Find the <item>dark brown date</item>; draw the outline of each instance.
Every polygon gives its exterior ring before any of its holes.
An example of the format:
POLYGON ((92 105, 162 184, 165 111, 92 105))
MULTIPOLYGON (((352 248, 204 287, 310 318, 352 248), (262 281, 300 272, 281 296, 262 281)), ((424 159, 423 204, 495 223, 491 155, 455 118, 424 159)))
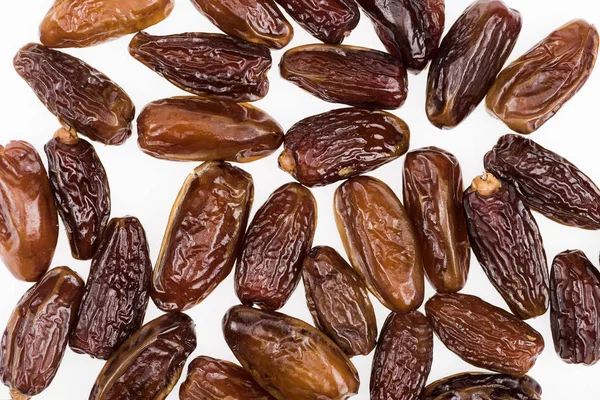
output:
POLYGON ((252 177, 246 172, 225 162, 206 162, 196 168, 194 172, 188 176, 173 206, 153 275, 152 298, 156 305, 164 311, 182 311, 190 308, 199 303, 211 293, 221 281, 229 275, 240 251, 253 199, 254 190, 252 177))
POLYGON ((165 314, 143 326, 122 345, 111 357, 106 363, 100 373, 92 389, 89 400, 163 400, 168 396, 179 379, 187 359, 196 347, 195 325, 191 318, 185 314, 175 312, 165 314))
POLYGON ((11 316, 3 336, 0 349, 0 375, 4 384, 10 388, 12 399, 27 399, 40 393, 50 385, 61 363, 71 330, 74 324, 84 289, 84 283, 78 275, 67 267, 59 267, 51 270, 36 284, 27 291, 17 304, 11 316))
POLYGON ((512 184, 524 202, 537 211, 549 218, 566 225, 595 230, 600 229, 600 190, 593 181, 578 168, 563 157, 541 146, 535 142, 517 135, 506 135, 501 137, 496 145, 484 158, 485 168, 500 178, 512 184))
POLYGON ((129 52, 137 60, 176 86, 188 92, 211 99, 240 102, 257 100, 264 97, 268 93, 269 83, 267 75, 272 62, 269 48, 219 34, 199 33, 188 33, 163 36, 153 36, 141 31, 132 40, 129 46, 129 52))
POLYGON ((402 119, 384 111, 353 108, 345 108, 331 111, 303 119, 290 128, 284 139, 284 150, 278 160, 280 168, 289 173, 301 183, 307 186, 322 186, 373 170, 400 157, 408 150, 410 138, 409 128, 402 119))
POLYGON ((549 306, 549 288, 548 267, 541 234, 532 213, 519 197, 514 188, 505 182, 500 181, 488 173, 480 177, 476 177, 464 196, 464 206, 467 218, 467 223, 470 242, 477 259, 491 282, 504 299, 513 313, 522 319, 532 318, 544 314, 549 306))
POLYGON ((364 281, 360 276, 333 248, 325 246, 313 248, 304 261, 302 272, 307 304, 314 321, 316 327, 332 339, 348 356, 367 355, 375 348, 377 337, 377 330, 376 317, 364 281))
POLYGON ((247 231, 235 272, 235 291, 243 305, 256 305, 263 309, 276 310, 283 307, 299 283, 303 260, 311 247, 317 223, 317 206, 316 201, 310 190, 296 183, 288 183, 277 189, 257 211, 247 231))
POLYGON ((428 385, 423 394, 422 400, 533 400, 541 400, 542 389, 540 385, 532 378, 528 376, 516 377, 505 374, 467 373, 462 373, 439 380, 428 385))
POLYGON ((14 59, 14 66, 19 75, 25 80, 40 100, 59 120, 67 129, 71 128, 93 140, 109 145, 118 145, 124 143, 131 134, 131 123, 135 115, 135 107, 128 95, 120 87, 99 71, 79 59, 67 54, 49 48, 39 44, 30 43, 19 50, 14 59))
POLYGON ((433 59, 429 70, 426 105, 427 116, 432 124, 439 128, 451 128, 456 126, 470 114, 484 98, 511 52, 520 33, 522 22, 520 12, 508 8, 501 0, 478 0, 469 7, 465 11, 457 20, 444 38, 436 55, 433 59))
POLYGON ((314 44, 297 47, 287 51, 283 56, 280 63, 281 76, 315 96, 325 101, 346 104, 358 107, 392 109, 400 107, 404 102, 407 96, 407 73, 401 61, 390 55, 379 51, 360 47, 337 45, 314 44))
POLYGON ((278 400, 294 399, 313 400, 327 399, 342 400, 349 398, 358 392, 359 378, 355 367, 339 347, 321 332, 302 321, 279 313, 259 310, 244 306, 235 306, 228 311, 223 320, 223 329, 225 340, 238 360, 259 384, 278 400))
POLYGON ((437 292, 450 293, 460 291, 466 283, 470 262, 470 248, 463 205, 463 182, 460 166, 455 156, 444 150, 434 147, 428 147, 409 152, 406 156, 403 173, 403 200, 407 213, 413 224, 423 260, 424 269, 427 277, 437 292))

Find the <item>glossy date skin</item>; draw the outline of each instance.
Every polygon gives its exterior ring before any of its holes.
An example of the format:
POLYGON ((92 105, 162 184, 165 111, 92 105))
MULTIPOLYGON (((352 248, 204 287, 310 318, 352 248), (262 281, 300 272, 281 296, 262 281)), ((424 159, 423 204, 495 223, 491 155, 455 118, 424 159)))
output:
POLYGON ((423 393, 422 400, 472 400, 476 399, 483 400, 541 400, 542 389, 538 382, 529 376, 517 377, 505 374, 470 373, 456 374, 429 384, 423 393))
POLYGON ((58 118, 61 123, 67 130, 71 128, 93 140, 109 145, 119 145, 125 142, 131 134, 131 123, 135 115, 135 107, 128 95, 120 87, 99 71, 77 58, 39 44, 30 43, 19 50, 14 59, 14 66, 18 74, 24 79, 47 109, 58 118))
POLYGON ((520 12, 510 9, 501 0, 478 0, 465 10, 445 36, 436 55, 433 59, 429 70, 427 90, 426 111, 430 122, 438 128, 453 128, 465 119, 484 98, 511 52, 520 33, 522 22, 520 12))
POLYGON ((11 141, 4 147, 0 145, 0 256, 4 264, 14 277, 20 280, 31 282, 38 281, 48 269, 53 258, 58 238, 58 218, 49 180, 42 162, 35 148, 29 143, 22 141, 11 141))
POLYGON ((533 133, 556 114, 564 104, 572 98, 583 86, 591 74, 597 58, 599 42, 598 32, 594 26, 583 20, 574 20, 559 28, 507 67, 500 73, 487 95, 486 102, 487 109, 514 131, 525 134, 533 133))
POLYGON ((400 107, 404 102, 407 96, 407 73, 401 61, 386 53, 375 50, 360 47, 341 45, 314 44, 296 47, 287 51, 283 56, 280 63, 280 71, 282 77, 324 101, 345 104, 358 107, 371 108, 394 109, 400 107))
POLYGON ((354 108, 341 108, 303 119, 289 129, 284 139, 284 150, 279 157, 278 162, 281 169, 289 173, 302 184, 308 186, 322 186, 371 171, 398 158, 408 150, 410 139, 410 130, 403 120, 389 113, 378 110, 369 110, 354 108))
POLYGON ((235 306, 228 311, 223 320, 223 329, 225 340, 238 360, 259 384, 278 400, 318 400, 322 399, 341 400, 347 399, 358 393, 359 379, 356 369, 340 348, 324 334, 302 321, 279 313, 259 310, 244 306, 235 306))
POLYGON ((262 98, 268 93, 269 83, 267 75, 272 63, 269 48, 219 34, 201 33, 187 33, 162 36, 153 36, 141 31, 130 41, 129 52, 134 58, 179 88, 196 95, 212 99, 237 102, 254 101, 262 98))
POLYGON ((242 242, 253 200, 254 191, 252 177, 246 172, 225 162, 206 162, 196 168, 194 172, 188 176, 173 206, 153 275, 152 298, 156 305, 163 311, 184 311, 198 304, 212 292, 220 282, 228 276, 241 249, 242 242))

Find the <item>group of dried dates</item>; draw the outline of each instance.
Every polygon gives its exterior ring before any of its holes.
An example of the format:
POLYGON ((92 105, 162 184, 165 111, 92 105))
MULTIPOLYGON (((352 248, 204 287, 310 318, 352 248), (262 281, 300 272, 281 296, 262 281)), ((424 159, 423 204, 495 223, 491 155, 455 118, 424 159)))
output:
POLYGON ((163 400, 178 382, 188 356, 197 348, 194 323, 184 312, 204 300, 235 268, 235 291, 242 304, 227 310, 222 326, 225 340, 242 366, 201 355, 190 363, 179 399, 301 400, 346 399, 359 392, 359 377, 350 357, 375 352, 369 391, 373 400, 537 400, 541 399, 541 387, 527 374, 544 348, 543 337, 523 320, 550 313, 555 350, 568 363, 595 364, 600 358, 600 273, 580 250, 566 251, 554 257, 550 274, 540 232, 531 209, 564 225, 600 230, 600 190, 582 171, 561 156, 518 134, 504 135, 484 158, 485 172, 464 191, 459 161, 447 151, 432 146, 407 153, 403 165, 403 203, 383 181, 362 175, 408 152, 410 130, 403 120, 383 110, 401 107, 407 96, 407 71, 418 73, 430 64, 425 108, 432 125, 450 129, 464 120, 485 97, 487 108, 513 130, 526 135, 541 127, 584 85, 595 64, 599 39, 595 27, 578 19, 557 29, 503 70, 521 30, 521 15, 498 0, 478 0, 466 9, 442 39, 445 23, 444 0, 275 0, 192 0, 198 10, 226 34, 190 33, 156 36, 141 31, 169 16, 175 0, 57 0, 41 23, 41 44, 27 44, 15 55, 14 68, 63 126, 45 146, 49 171, 32 145, 18 140, 0 148, 0 256, 15 278, 35 283, 18 302, 5 330, 0 349, 0 376, 15 400, 39 395, 53 380, 68 344, 73 351, 106 361, 88 397, 92 400, 163 400), (143 227, 135 217, 111 218, 111 198, 107 174, 92 145, 78 135, 104 144, 119 145, 128 140, 136 110, 130 98, 117 84, 85 62, 53 48, 90 46, 134 32, 129 48, 131 56, 192 96, 161 99, 147 105, 137 119, 139 148, 150 156, 168 160, 204 162, 187 177, 173 207, 154 269, 143 227), (279 49, 290 43, 294 31, 276 4, 322 43, 296 47, 282 55, 281 76, 322 100, 352 106, 305 118, 285 132, 271 116, 248 103, 267 95, 270 48, 279 49), (227 162, 248 162, 270 155, 283 144, 278 166, 299 181, 280 186, 248 221, 253 201, 252 175, 227 162), (329 246, 312 246, 318 217, 316 201, 308 188, 339 182, 334 201, 336 223, 350 263, 329 246), (463 373, 426 385, 432 362, 434 332, 447 348, 469 363, 495 373, 463 373), (512 313, 460 292, 467 281, 471 250, 512 313), (92 260, 87 283, 66 266, 49 270, 57 242, 59 217, 64 223, 74 259, 92 260), (359 23, 359 6, 371 20, 388 53, 340 44, 359 23), (316 326, 277 312, 303 280, 307 304, 316 326), (379 334, 369 292, 392 311, 379 334), (143 326, 149 298, 166 314, 143 326), (417 310, 424 301, 425 276, 438 293, 425 302, 426 316, 417 310))

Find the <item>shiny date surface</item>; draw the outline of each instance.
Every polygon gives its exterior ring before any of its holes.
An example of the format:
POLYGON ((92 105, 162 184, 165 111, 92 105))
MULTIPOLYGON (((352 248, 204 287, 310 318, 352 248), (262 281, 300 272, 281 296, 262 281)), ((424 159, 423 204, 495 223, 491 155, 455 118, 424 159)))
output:
POLYGON ((505 374, 499 374, 477 373, 472 372, 454 375, 434 382, 427 386, 423 394, 422 400, 473 400, 477 399, 486 400, 541 400, 542 389, 538 382, 529 376, 517 377, 505 374))

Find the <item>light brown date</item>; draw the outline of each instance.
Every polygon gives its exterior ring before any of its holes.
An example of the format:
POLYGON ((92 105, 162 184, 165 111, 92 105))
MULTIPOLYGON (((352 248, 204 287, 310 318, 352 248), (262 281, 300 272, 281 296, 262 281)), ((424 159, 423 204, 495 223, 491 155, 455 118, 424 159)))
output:
POLYGON ((464 373, 447 377, 432 383, 428 385, 423 394, 422 400, 537 400, 541 400, 542 390, 541 386, 532 378, 528 376, 516 377, 505 374, 469 373, 464 373))

